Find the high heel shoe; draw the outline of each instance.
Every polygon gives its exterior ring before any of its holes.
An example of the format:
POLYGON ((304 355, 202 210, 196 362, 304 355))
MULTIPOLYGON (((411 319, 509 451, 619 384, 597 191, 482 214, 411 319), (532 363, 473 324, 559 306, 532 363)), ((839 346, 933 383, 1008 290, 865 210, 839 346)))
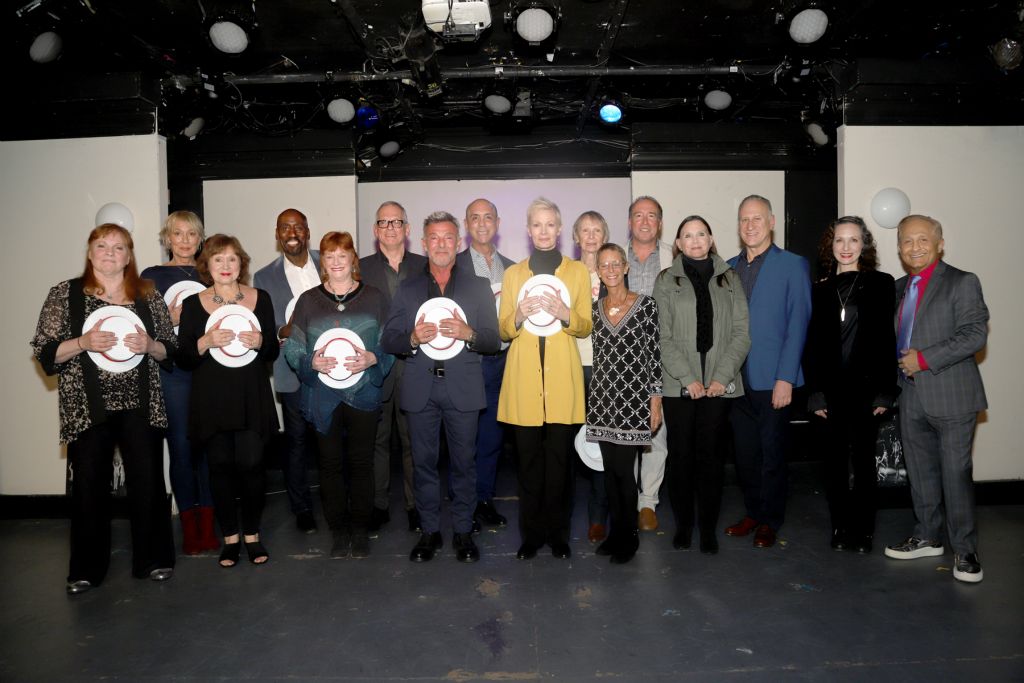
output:
POLYGON ((224 543, 218 561, 220 566, 226 569, 235 567, 238 563, 240 556, 240 541, 232 543, 224 543), (229 565, 224 563, 229 561, 229 565))
POLYGON ((251 542, 247 541, 244 543, 248 557, 250 562, 257 565, 265 564, 269 559, 269 554, 266 549, 259 540, 251 542))

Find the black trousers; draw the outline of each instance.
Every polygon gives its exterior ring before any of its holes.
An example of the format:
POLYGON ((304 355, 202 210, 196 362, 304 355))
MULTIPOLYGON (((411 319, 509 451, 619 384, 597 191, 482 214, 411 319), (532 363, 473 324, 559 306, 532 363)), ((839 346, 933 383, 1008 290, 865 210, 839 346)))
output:
POLYGON ((875 457, 877 436, 880 417, 874 416, 870 398, 849 398, 830 396, 828 402, 827 420, 816 419, 823 439, 826 492, 829 505, 832 528, 844 530, 857 535, 873 535, 877 502, 877 474, 875 457))
POLYGON ((733 427, 737 476, 743 493, 747 515, 761 524, 766 524, 777 531, 784 523, 788 473, 786 457, 792 404, 779 410, 774 409, 771 404, 772 390, 758 391, 746 389, 743 396, 729 400, 733 401, 730 418, 733 427))
POLYGON ((318 447, 318 465, 320 481, 320 493, 324 516, 331 530, 351 530, 364 533, 368 526, 374 498, 374 450, 379 414, 379 410, 367 411, 359 410, 341 402, 334 412, 329 430, 326 434, 317 433, 318 447))
POLYGON ((538 427, 515 426, 514 431, 517 454, 520 504, 520 528, 523 542, 539 546, 544 544, 567 543, 569 538, 572 494, 572 480, 569 460, 573 437, 578 428, 568 424, 545 423, 538 427))
POLYGON ((105 422, 89 428, 68 445, 68 456, 73 472, 71 500, 71 550, 68 581, 87 580, 96 585, 102 582, 109 568, 111 545, 111 489, 115 445, 119 449, 124 465, 131 526, 133 576, 144 579, 153 569, 174 567, 175 558, 169 502, 163 475, 162 433, 148 424, 147 416, 140 410, 109 412, 105 422))
POLYGON ((732 399, 717 397, 706 397, 694 400, 687 397, 664 397, 663 404, 667 433, 668 460, 667 465, 667 481, 677 529, 689 537, 694 526, 695 501, 697 526, 702 535, 714 534, 719 518, 724 478, 724 457, 721 445, 732 399))
POLYGON ((240 501, 243 534, 258 535, 265 494, 264 440, 256 432, 248 430, 217 433, 204 444, 207 454, 210 473, 210 482, 216 515, 224 537, 239 534, 238 514, 235 501, 240 501))
POLYGON ((637 513, 638 489, 634 470, 639 452, 639 446, 603 442, 599 442, 604 468, 604 486, 607 498, 611 522, 611 530, 609 536, 612 546, 635 552, 636 548, 626 547, 636 543, 638 517, 637 513))

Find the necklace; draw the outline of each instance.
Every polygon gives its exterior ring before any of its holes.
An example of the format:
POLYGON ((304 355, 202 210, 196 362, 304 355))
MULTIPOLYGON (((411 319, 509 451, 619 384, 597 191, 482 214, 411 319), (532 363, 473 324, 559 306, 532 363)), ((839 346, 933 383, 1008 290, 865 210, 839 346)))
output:
POLYGON ((842 299, 838 286, 836 292, 841 306, 840 319, 841 322, 845 322, 846 310, 846 305, 849 301, 854 291, 857 279, 859 278, 859 271, 858 271, 851 285, 845 301, 842 299))
POLYGON ((622 301, 618 302, 618 305, 611 305, 612 303, 610 299, 608 301, 609 308, 608 309, 608 314, 613 317, 618 315, 622 308, 626 303, 628 299, 628 294, 622 301))
MULTIPOLYGON (((212 301, 219 306, 226 303, 225 299, 219 295, 214 287, 214 294, 212 298, 212 301)), ((244 296, 244 293, 239 286, 237 294, 233 298, 231 303, 237 303, 243 300, 244 296)))
POLYGON ((352 282, 343 294, 339 295, 334 292, 329 282, 325 287, 335 300, 338 312, 343 312, 346 308, 344 303, 352 292, 359 284, 355 281, 352 282))

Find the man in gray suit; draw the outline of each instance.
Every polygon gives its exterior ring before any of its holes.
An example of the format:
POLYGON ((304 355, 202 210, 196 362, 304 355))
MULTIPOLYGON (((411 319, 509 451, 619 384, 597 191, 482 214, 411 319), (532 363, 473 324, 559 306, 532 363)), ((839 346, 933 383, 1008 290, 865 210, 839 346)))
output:
POLYGON ((927 216, 909 215, 898 225, 898 246, 901 259, 909 275, 896 282, 897 355, 901 378, 900 427, 917 524, 911 537, 884 550, 888 557, 905 560, 943 555, 943 533, 954 551, 953 575, 957 580, 974 583, 982 581, 983 573, 978 557, 972 465, 972 445, 978 412, 988 407, 975 356, 986 344, 989 315, 977 276, 953 267, 940 260, 944 246, 941 223, 927 216))
MULTIPOLYGON (((319 252, 307 249, 310 236, 307 217, 297 209, 287 209, 278 216, 276 224, 276 237, 282 255, 255 273, 253 285, 269 293, 273 302, 278 339, 282 345, 290 334, 291 326, 285 314, 288 303, 303 292, 320 285, 319 252)), ((291 509, 296 518, 296 526, 305 533, 315 533, 316 525, 312 510, 312 499, 307 478, 306 442, 307 424, 301 410, 298 378, 288 365, 282 353, 274 363, 274 387, 281 405, 284 421, 286 445, 282 466, 282 471, 291 509)))

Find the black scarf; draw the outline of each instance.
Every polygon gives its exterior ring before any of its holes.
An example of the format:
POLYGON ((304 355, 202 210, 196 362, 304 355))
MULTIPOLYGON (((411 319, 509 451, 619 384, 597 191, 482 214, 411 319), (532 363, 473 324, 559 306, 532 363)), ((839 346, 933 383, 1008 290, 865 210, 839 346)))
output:
POLYGON ((682 263, 684 271, 694 288, 696 301, 696 347, 698 352, 705 354, 713 345, 713 309, 709 289, 709 284, 714 272, 714 264, 710 257, 703 260, 695 260, 683 255, 682 263))

